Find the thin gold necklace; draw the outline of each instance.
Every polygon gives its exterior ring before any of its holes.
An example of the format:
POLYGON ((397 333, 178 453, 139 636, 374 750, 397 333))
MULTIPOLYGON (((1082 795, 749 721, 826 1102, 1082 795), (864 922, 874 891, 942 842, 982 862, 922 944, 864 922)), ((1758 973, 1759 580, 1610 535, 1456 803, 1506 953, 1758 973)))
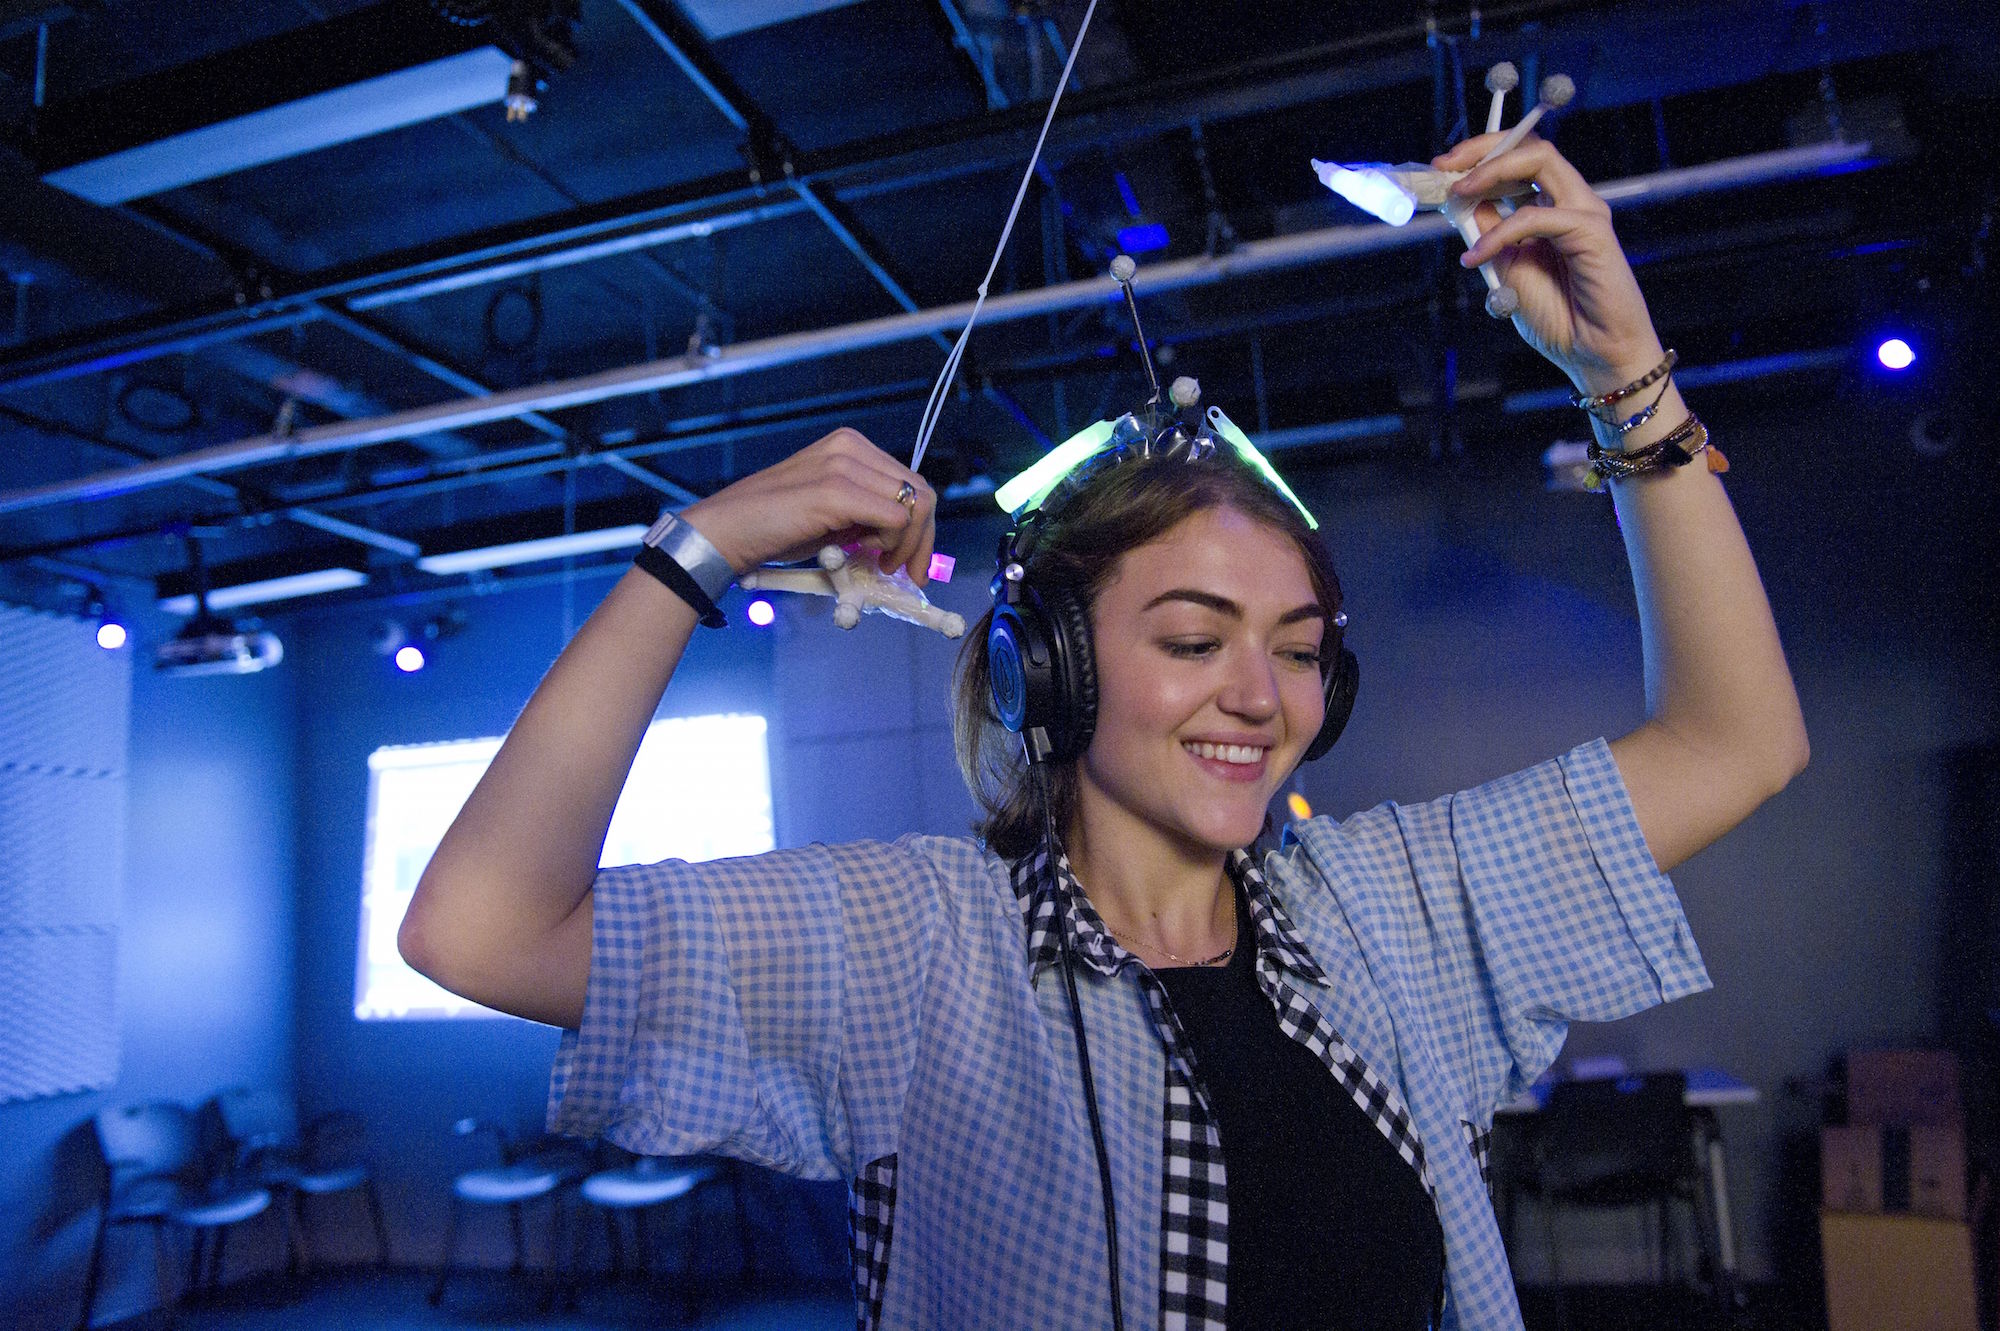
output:
MULTIPOLYGON (((1233 940, 1229 947, 1209 958, 1198 960, 1183 958, 1161 946, 1132 939, 1110 924, 1109 920, 1100 913, 1100 917, 1114 937, 1131 947, 1141 947, 1166 957, 1177 965, 1186 966, 1214 966, 1222 963, 1231 957, 1236 949, 1236 944, 1233 940)), ((1232 890, 1231 895, 1231 933, 1233 938, 1237 928, 1234 894, 1232 890)))

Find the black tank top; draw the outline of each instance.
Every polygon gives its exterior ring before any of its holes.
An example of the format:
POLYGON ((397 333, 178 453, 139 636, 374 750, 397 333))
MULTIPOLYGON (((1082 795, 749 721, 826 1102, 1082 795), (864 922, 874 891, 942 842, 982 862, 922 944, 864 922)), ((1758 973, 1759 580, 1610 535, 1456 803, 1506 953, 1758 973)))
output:
POLYGON ((1418 1176, 1313 1053, 1285 1034, 1255 978, 1254 924, 1238 890, 1238 947, 1226 966, 1157 969, 1193 1053, 1196 1070, 1215 1115, 1224 1159, 1229 1213, 1226 1317, 1231 1331, 1301 1331, 1316 1327, 1348 1331, 1421 1331, 1433 1324, 1445 1265, 1441 1226, 1418 1176))

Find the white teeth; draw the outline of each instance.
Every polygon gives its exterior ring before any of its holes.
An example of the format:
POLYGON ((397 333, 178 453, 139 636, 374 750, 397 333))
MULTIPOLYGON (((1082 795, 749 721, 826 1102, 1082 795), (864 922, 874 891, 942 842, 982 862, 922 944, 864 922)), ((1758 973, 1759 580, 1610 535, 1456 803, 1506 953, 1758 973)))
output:
POLYGON ((1203 742, 1187 742, 1182 746, 1198 757, 1240 765, 1254 764, 1262 759, 1267 750, 1261 746, 1219 745, 1203 742))

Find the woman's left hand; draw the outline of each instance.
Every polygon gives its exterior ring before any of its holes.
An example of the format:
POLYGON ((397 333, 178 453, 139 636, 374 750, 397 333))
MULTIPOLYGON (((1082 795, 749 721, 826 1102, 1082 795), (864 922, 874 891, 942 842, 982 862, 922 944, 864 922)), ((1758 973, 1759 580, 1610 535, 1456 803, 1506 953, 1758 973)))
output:
POLYGON ((1432 161, 1439 170, 1470 170, 1452 189, 1461 198, 1474 198, 1509 185, 1534 184, 1539 206, 1525 204, 1505 219, 1491 202, 1478 203, 1475 214, 1482 238, 1461 259, 1467 268, 1492 261, 1502 281, 1515 290, 1521 303, 1512 320, 1526 341, 1568 375, 1579 390, 1591 394, 1608 392, 1651 370, 1664 355, 1637 282, 1614 234, 1609 206, 1551 144, 1533 135, 1491 161, 1475 165, 1502 135, 1488 134, 1468 139, 1432 161))

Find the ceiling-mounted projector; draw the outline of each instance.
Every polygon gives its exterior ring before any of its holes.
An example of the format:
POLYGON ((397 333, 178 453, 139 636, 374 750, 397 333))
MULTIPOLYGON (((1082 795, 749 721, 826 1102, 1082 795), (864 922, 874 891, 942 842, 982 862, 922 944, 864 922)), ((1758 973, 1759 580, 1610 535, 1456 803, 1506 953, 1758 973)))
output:
POLYGON ((199 614, 176 635, 157 647, 154 666, 162 673, 179 677, 250 674, 276 665, 283 660, 283 645, 276 635, 267 630, 245 631, 212 615, 199 614))
POLYGON ((155 652, 155 668, 163 674, 178 676, 237 675, 257 672, 278 665, 283 659, 283 645, 275 634, 265 630, 246 630, 219 617, 210 610, 208 580, 201 548, 194 532, 184 534, 194 586, 194 617, 171 639, 161 644, 155 652))

